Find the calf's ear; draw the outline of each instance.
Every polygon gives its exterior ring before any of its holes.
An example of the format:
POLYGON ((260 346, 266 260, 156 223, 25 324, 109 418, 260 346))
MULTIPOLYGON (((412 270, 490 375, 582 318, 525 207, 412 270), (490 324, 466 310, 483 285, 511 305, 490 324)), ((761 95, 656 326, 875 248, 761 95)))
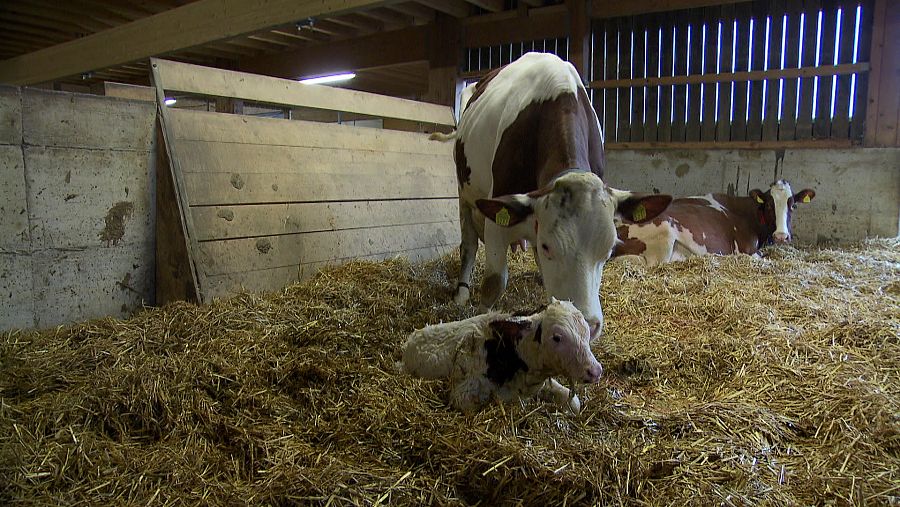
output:
POLYGON ((795 203, 807 203, 811 201, 815 196, 815 191, 810 189, 805 189, 793 195, 793 199, 795 203))
POLYGON ((643 223, 654 219, 668 207, 672 200, 672 196, 664 194, 630 194, 618 200, 617 211, 623 219, 633 223, 643 223))
POLYGON ((500 339, 511 340, 515 341, 525 336, 525 332, 531 327, 531 322, 524 319, 519 319, 515 320, 501 320, 490 322, 489 326, 493 332, 494 336, 500 339))
POLYGON ((478 199, 475 204, 481 212, 490 220, 499 225, 505 227, 511 227, 525 220, 534 210, 531 204, 532 200, 528 196, 522 195, 508 195, 496 197, 492 199, 478 199))

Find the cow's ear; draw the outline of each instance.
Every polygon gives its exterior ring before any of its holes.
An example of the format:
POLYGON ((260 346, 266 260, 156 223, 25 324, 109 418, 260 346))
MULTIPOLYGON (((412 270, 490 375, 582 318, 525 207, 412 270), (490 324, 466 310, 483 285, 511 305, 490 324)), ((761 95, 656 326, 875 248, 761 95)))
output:
POLYGON ((749 192, 749 195, 759 204, 764 204, 765 202, 765 196, 763 192, 758 189, 754 189, 749 192))
POLYGON ((491 199, 478 199, 475 204, 481 212, 490 220, 501 226, 510 227, 515 225, 525 220, 534 211, 531 205, 531 199, 526 196, 520 196, 511 195, 507 196, 502 196, 491 199))
POLYGON ((514 342, 522 338, 527 330, 531 328, 531 321, 524 319, 511 319, 507 320, 500 320, 494 321, 489 324, 493 334, 497 338, 503 340, 509 340, 514 342))
POLYGON ((815 191, 810 189, 804 189, 793 196, 794 203, 807 203, 811 201, 815 196, 815 191))
POLYGON ((643 223, 654 219, 668 207, 672 200, 672 196, 664 194, 631 194, 618 201, 617 211, 621 216, 624 219, 634 223, 643 223))

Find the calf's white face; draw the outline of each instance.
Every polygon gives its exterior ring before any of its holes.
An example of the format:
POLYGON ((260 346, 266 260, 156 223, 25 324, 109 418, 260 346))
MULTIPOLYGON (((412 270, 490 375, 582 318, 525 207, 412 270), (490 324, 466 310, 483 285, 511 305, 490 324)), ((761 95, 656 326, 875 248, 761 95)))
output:
POLYGON ((644 221, 654 218, 667 207, 672 197, 655 195, 640 197, 608 188, 595 174, 587 172, 569 172, 559 177, 547 188, 528 194, 519 194, 479 200, 475 203, 485 216, 501 226, 521 228, 522 235, 535 245, 538 263, 545 288, 551 296, 572 302, 583 314, 590 326, 592 339, 598 337, 602 331, 603 315, 599 297, 603 266, 610 256, 617 239, 613 218, 617 212, 625 212, 644 221))
POLYGON ((602 367, 590 349, 591 332, 588 323, 574 305, 568 302, 553 300, 542 314, 540 342, 542 347, 545 364, 554 374, 567 376, 568 378, 587 383, 597 383, 602 375, 602 367))
POLYGON ((792 240, 791 223, 791 213, 798 203, 809 203, 815 196, 815 192, 810 189, 805 189, 794 195, 790 185, 786 180, 778 180, 770 186, 769 192, 763 193, 759 190, 752 190, 751 194, 761 206, 761 211, 765 219, 770 220, 774 219, 775 230, 772 234, 772 240, 776 243, 787 243, 792 240))

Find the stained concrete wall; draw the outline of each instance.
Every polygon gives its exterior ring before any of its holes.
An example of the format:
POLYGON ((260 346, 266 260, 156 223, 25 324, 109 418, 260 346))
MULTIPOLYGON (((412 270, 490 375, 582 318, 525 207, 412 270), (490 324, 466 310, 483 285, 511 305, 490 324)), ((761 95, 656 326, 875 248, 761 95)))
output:
POLYGON ((853 149, 735 150, 611 150, 607 152, 607 169, 604 180, 613 187, 639 191, 668 193, 677 196, 698 195, 713 192, 748 195, 750 189, 757 188, 765 190, 772 181, 783 178, 789 181, 795 192, 809 187, 816 191, 816 198, 808 204, 800 204, 794 213, 792 225, 796 243, 849 243, 869 237, 897 237, 900 218, 900 149, 892 148, 853 149))
POLYGON ((154 295, 155 217, 155 103, 33 89, 0 87, 0 331, 15 328, 42 328, 103 316, 127 316, 143 304, 152 304, 154 295))

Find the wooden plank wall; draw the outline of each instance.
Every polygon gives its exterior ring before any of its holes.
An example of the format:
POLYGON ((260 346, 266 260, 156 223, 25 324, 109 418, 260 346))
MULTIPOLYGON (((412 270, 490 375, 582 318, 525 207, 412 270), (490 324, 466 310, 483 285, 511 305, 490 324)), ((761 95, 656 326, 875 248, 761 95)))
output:
MULTIPOLYGON (((323 266, 353 259, 381 259, 400 255, 415 260, 431 259, 447 252, 459 244, 458 208, 452 144, 429 141, 426 134, 309 121, 266 118, 169 108, 165 110, 164 123, 169 154, 173 160, 175 190, 181 204, 185 239, 195 271, 198 299, 204 303, 243 290, 274 290, 311 276, 323 266)), ((188 295, 183 285, 171 280, 158 286, 173 288, 181 298, 188 295)), ((367 108, 381 101, 389 108, 397 99, 382 97, 367 101, 367 108)), ((170 267, 186 278, 189 271, 169 263, 170 267)), ((200 83, 206 71, 197 69, 198 77, 189 81, 200 83)), ((330 101, 340 101, 342 91, 336 90, 330 101)), ((158 299, 171 300, 172 294, 158 294, 158 299)), ((428 113, 424 104, 418 115, 428 113)), ((448 107, 445 118, 453 121, 448 107)), ((248 88, 241 96, 253 93, 248 88)))
POLYGON ((606 130, 611 147, 659 146, 668 143, 693 143, 699 147, 713 147, 723 143, 744 146, 790 146, 802 141, 832 146, 848 146, 862 141, 868 79, 870 34, 873 0, 769 0, 750 3, 728 4, 657 14, 653 13, 595 20, 592 24, 595 50, 592 88, 596 91, 594 104, 606 130))

